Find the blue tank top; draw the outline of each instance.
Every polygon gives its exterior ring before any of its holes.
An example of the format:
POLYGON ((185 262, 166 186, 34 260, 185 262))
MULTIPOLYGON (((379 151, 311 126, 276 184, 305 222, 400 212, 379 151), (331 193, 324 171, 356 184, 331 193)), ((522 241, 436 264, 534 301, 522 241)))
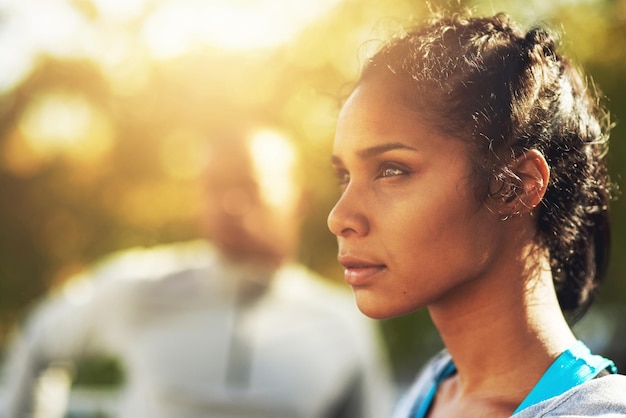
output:
MULTIPOLYGON (((513 413, 513 415, 531 406, 543 401, 562 394, 568 390, 594 378, 604 370, 614 374, 618 372, 612 361, 603 357, 592 354, 587 346, 581 341, 577 341, 574 345, 564 352, 556 359, 513 413)), ((424 394, 419 405, 415 405, 411 417, 416 418, 425 418, 431 406, 439 384, 448 377, 456 372, 456 368, 450 357, 428 389, 428 393, 424 394)))

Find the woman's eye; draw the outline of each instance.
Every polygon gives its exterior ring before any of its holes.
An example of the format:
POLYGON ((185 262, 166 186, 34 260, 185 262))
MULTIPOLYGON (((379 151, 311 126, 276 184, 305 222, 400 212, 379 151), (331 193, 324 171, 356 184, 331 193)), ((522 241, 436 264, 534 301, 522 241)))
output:
POLYGON ((396 167, 384 167, 381 171, 380 177, 393 177, 405 174, 407 172, 406 171, 400 168, 396 167))

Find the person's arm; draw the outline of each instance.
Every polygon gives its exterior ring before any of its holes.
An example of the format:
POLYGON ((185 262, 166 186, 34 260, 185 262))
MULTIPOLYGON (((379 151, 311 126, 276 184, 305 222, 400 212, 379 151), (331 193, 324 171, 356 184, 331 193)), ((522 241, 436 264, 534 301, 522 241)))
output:
POLYGON ((343 401, 334 412, 331 418, 378 418, 391 416, 394 402, 395 388, 391 376, 388 359, 378 328, 377 323, 357 313, 356 317, 350 327, 353 334, 355 346, 355 369, 351 387, 343 401))
POLYGON ((372 418, 391 417, 396 393, 387 352, 378 323, 362 314, 355 305, 353 296, 347 288, 314 275, 309 270, 299 270, 286 276, 289 279, 281 282, 284 287, 288 285, 303 292, 301 303, 311 305, 324 312, 326 317, 330 322, 326 324, 327 332, 323 334, 332 340, 329 342, 332 352, 325 354, 315 353, 315 359, 327 354, 337 368, 332 382, 327 382, 326 387, 331 384, 336 397, 322 414, 323 418, 372 418), (303 271, 315 279, 308 281, 303 279, 303 271))
POLYGON ((4 363, 3 380, 3 401, 6 418, 30 417, 35 409, 35 396, 38 382, 42 372, 52 365, 69 365, 80 354, 83 337, 89 316, 82 312, 84 307, 70 303, 66 298, 59 296, 43 301, 31 314, 23 326, 15 332, 4 363))
POLYGON ((115 314, 111 309, 111 302, 120 302, 119 294, 111 280, 92 280, 93 276, 85 277, 71 281, 61 289, 40 302, 27 318, 23 325, 15 330, 3 364, 2 405, 4 412, 0 417, 11 418, 31 417, 38 401, 35 397, 41 375, 52 366, 71 368, 81 358, 89 354, 107 353, 110 351, 104 337, 108 332, 111 316, 115 314))
POLYGON ((364 337, 370 341, 370 345, 364 344, 363 348, 363 370, 361 387, 365 412, 364 410, 363 418, 390 417, 394 405, 396 389, 392 376, 389 359, 381 336, 378 329, 378 324, 373 321, 368 319, 368 324, 364 324, 365 329, 364 332, 364 337))

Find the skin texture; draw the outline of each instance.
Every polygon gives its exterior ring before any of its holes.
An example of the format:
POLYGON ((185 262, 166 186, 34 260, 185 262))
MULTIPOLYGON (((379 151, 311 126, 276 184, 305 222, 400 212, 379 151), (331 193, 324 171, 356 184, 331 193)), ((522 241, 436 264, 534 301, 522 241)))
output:
POLYGON ((376 318, 390 318, 439 302, 458 287, 478 279, 493 267, 508 239, 499 216, 475 199, 471 185, 471 162, 465 144, 459 140, 442 136, 422 122, 414 111, 398 103, 383 84, 368 83, 358 87, 345 105, 339 118, 333 158, 335 169, 342 183, 343 193, 328 219, 329 228, 338 237, 340 262, 348 269, 347 280, 353 286, 359 307, 366 315, 376 318))
POLYGON ((536 211, 546 190, 550 174, 546 161, 538 151, 532 149, 509 165, 520 180, 512 196, 479 200, 469 146, 461 140, 440 134, 421 119, 419 114, 398 100, 402 86, 373 78, 360 83, 342 109, 338 122, 332 160, 343 192, 328 218, 329 229, 337 236, 340 262, 345 268, 345 279, 353 288, 359 309, 368 316, 381 319, 404 315, 426 306, 459 372, 447 379, 438 390, 429 417, 465 416, 509 416, 557 356, 574 343, 575 339, 562 315, 555 292, 546 251, 537 240, 536 211))

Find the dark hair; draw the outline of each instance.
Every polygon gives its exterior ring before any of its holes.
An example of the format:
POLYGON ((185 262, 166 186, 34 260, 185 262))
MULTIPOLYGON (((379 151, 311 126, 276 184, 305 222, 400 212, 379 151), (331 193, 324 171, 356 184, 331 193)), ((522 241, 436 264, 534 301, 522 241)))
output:
POLYGON ((538 28, 523 33, 505 14, 482 18, 459 15, 438 18, 389 42, 378 51, 365 66, 360 81, 382 77, 401 81, 400 99, 420 113, 420 117, 448 135, 472 141, 476 147, 475 162, 482 198, 486 200, 494 196, 488 192, 495 179, 515 183, 515 175, 506 165, 529 149, 536 149, 544 155, 550 167, 550 181, 538 215, 538 235, 540 242, 548 248, 553 276, 561 308, 570 322, 578 320, 590 306, 599 283, 606 274, 610 244, 608 209, 611 188, 604 159, 610 127, 607 114, 598 103, 598 95, 569 60, 556 51, 556 39, 546 29, 538 28))

